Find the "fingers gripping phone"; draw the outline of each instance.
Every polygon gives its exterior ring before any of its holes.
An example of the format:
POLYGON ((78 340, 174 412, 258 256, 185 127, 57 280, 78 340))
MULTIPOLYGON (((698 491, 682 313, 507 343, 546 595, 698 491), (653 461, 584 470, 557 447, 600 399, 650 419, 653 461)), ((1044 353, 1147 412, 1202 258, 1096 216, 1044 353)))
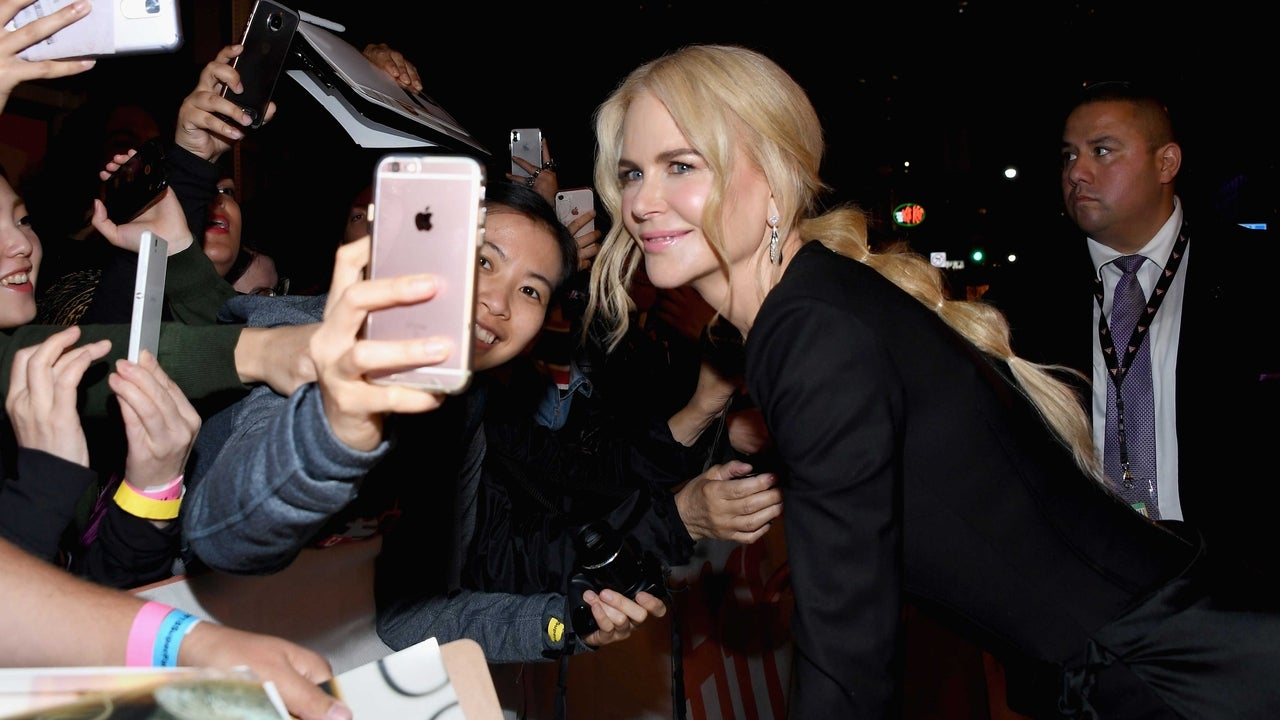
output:
MULTIPOLYGON (((97 3, 88 15, 22 51, 19 55, 27 61, 132 54, 175 52, 182 44, 181 18, 177 0, 113 0, 97 3)), ((21 10, 5 27, 11 31, 61 9, 74 0, 36 0, 21 10)))
POLYGON ((364 337, 371 340, 399 340, 437 336, 449 336, 456 347, 446 360, 438 364, 401 370, 370 377, 374 382, 402 384, 432 391, 455 394, 467 389, 471 376, 478 249, 483 239, 485 171, 478 161, 471 157, 421 154, 390 154, 380 159, 375 170, 372 211, 372 246, 368 278, 377 279, 409 274, 430 273, 438 277, 438 291, 431 300, 411 305, 372 310, 365 320, 364 337))
POLYGON ((530 163, 536 168, 542 168, 542 134, 539 128, 523 128, 511 130, 510 139, 510 152, 513 159, 511 173, 526 178, 532 174, 515 162, 514 158, 520 158, 530 163))
POLYGON ((110 219, 118 225, 130 222, 161 197, 168 185, 168 173, 164 158, 164 148, 158 138, 152 138, 139 146, 132 157, 104 181, 102 198, 110 219))
POLYGON ((296 11, 270 0, 257 0, 250 14, 241 42, 244 50, 232 61, 239 74, 243 92, 236 93, 224 86, 222 95, 238 104, 251 118, 250 128, 259 128, 263 123, 279 76, 289 55, 292 40, 299 23, 299 16, 296 11))

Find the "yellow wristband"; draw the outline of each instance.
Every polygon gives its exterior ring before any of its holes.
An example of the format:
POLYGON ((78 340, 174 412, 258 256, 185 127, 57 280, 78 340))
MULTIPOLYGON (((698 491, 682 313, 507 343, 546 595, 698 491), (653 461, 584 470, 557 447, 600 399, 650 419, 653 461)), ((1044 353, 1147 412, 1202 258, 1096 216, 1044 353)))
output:
POLYGON ((178 517, 181 499, 167 500, 155 500, 142 495, 126 482, 121 481, 112 499, 126 512, 137 517, 153 520, 172 520, 178 517))

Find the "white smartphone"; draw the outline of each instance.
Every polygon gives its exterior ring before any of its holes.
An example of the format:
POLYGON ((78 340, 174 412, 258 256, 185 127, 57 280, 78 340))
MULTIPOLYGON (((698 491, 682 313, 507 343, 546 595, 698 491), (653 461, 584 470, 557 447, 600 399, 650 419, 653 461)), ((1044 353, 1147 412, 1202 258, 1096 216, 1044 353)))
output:
POLYGON ((439 279, 438 292, 426 302, 372 311, 366 318, 363 336, 371 340, 399 340, 437 336, 451 337, 456 349, 440 364, 400 370, 371 376, 375 382, 401 384, 454 395, 466 389, 471 379, 478 249, 483 240, 485 175, 482 165, 471 156, 392 153, 381 158, 375 168, 372 210, 372 246, 368 278, 377 279, 409 274, 432 273, 439 279))
POLYGON ((158 355, 158 345, 167 269, 168 241, 150 231, 143 231, 139 248, 132 313, 131 326, 127 357, 130 361, 137 362, 142 349, 148 350, 154 355, 158 355))
POLYGON ((509 146, 512 159, 512 173, 522 177, 530 177, 531 173, 527 171, 515 162, 515 158, 520 158, 530 163, 536 168, 542 168, 542 134, 539 128, 519 128, 511 130, 509 146))
MULTIPOLYGON (((594 209, 594 193, 592 189, 587 187, 565 189, 560 191, 556 194, 556 208, 558 216, 564 225, 569 226, 580 214, 594 209)), ((575 237, 580 237, 595 230, 595 222, 594 218, 575 233, 575 237)))
MULTIPOLYGON (((176 51, 183 42, 180 13, 177 0, 98 0, 88 15, 21 52, 20 56, 29 61, 124 54, 163 53, 176 51)), ((49 14, 56 12, 74 0, 36 0, 15 16, 5 27, 11 31, 49 14)))

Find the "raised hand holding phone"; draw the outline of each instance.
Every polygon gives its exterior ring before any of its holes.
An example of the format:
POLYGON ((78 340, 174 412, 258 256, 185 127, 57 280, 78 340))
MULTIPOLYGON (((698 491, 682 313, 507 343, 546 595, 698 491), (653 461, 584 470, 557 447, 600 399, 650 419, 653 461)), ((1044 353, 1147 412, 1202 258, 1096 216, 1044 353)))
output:
POLYGON ((364 325, 367 340, 402 340, 443 336, 451 339, 455 347, 443 363, 371 375, 375 382, 403 384, 435 392, 460 393, 470 384, 472 348, 474 341, 477 254, 483 235, 484 170, 477 160, 468 156, 389 154, 378 162, 374 179, 372 249, 368 275, 371 280, 427 272, 437 277, 438 289, 431 301, 407 306, 386 308, 370 312, 364 325))
POLYGON ((120 164, 103 179, 103 199, 109 219, 118 225, 131 221, 160 199, 168 186, 168 172, 164 160, 164 149, 158 138, 152 138, 140 145, 124 163, 120 164))
POLYGON ((97 62, 92 59, 30 61, 18 55, 27 47, 43 41, 58 31, 84 20, 91 8, 87 0, 71 4, 52 14, 15 28, 12 16, 23 11, 10 2, 8 11, 0 13, 0 21, 6 22, 6 42, 0 45, 0 111, 7 103, 7 99, 17 85, 28 80, 58 78, 80 73, 94 66, 97 62))
POLYGON ((383 422, 388 413, 416 413, 432 410, 440 404, 442 396, 405 386, 370 382, 369 376, 386 372, 388 367, 417 367, 445 360, 452 349, 447 342, 417 339, 402 341, 372 341, 359 337, 369 313, 385 308, 410 305, 430 301, 438 288, 434 277, 422 274, 374 280, 364 278, 370 257, 371 239, 367 236, 339 246, 322 322, 310 338, 309 353, 323 399, 326 418, 335 437, 351 448, 369 450, 381 443, 383 422), (368 345, 378 345, 370 351, 368 345))
MULTIPOLYGON (((160 191, 158 198, 148 204, 144 210, 127 223, 116 223, 110 218, 106 204, 100 199, 95 201, 93 216, 91 220, 92 225, 109 242, 117 247, 135 252, 140 250, 143 230, 150 230, 168 240, 168 254, 173 255, 191 246, 194 240, 181 205, 174 193, 167 187, 160 191)), ((99 175, 105 182, 130 159, 130 155, 116 155, 99 175)))
POLYGON ((236 102, 251 118, 250 128, 260 128, 270 115, 271 101, 275 86, 290 52, 291 44, 299 22, 298 12, 271 0, 256 0, 240 43, 244 48, 231 64, 238 72, 242 89, 239 93, 224 85, 222 92, 223 96, 236 102))
POLYGON ((543 164, 542 133, 539 128, 517 128, 511 130, 510 135, 509 147, 512 160, 511 173, 519 178, 528 178, 533 177, 537 169, 541 168, 543 164), (534 169, 530 169, 518 161, 523 161, 534 169))
MULTIPOLYGON (((25 60, 32 61, 131 54, 175 52, 182 45, 181 19, 176 0, 113 0, 96 4, 83 20, 68 25, 50 34, 43 35, 20 53, 25 60)), ((34 0, 6 23, 6 30, 16 31, 27 25, 41 22, 43 18, 76 4, 75 0, 34 0)), ((72 12, 81 13, 79 7, 72 12)))

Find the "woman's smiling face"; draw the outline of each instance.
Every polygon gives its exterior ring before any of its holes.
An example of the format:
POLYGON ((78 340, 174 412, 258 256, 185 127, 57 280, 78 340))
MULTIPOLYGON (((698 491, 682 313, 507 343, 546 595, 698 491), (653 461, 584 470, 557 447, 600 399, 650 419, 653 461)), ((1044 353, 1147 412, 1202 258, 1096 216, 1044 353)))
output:
POLYGON ((473 349, 473 368, 478 371, 492 369, 514 358, 535 340, 545 320, 550 299, 559 280, 563 259, 557 239, 548 228, 523 214, 494 205, 488 209, 485 225, 485 240, 479 252, 475 317, 475 343, 473 349))
POLYGON ((36 317, 36 307, 34 291, 42 255, 42 246, 32 227, 24 202, 13 189, 6 178, 0 175, 0 328, 15 328, 31 322, 36 317))

